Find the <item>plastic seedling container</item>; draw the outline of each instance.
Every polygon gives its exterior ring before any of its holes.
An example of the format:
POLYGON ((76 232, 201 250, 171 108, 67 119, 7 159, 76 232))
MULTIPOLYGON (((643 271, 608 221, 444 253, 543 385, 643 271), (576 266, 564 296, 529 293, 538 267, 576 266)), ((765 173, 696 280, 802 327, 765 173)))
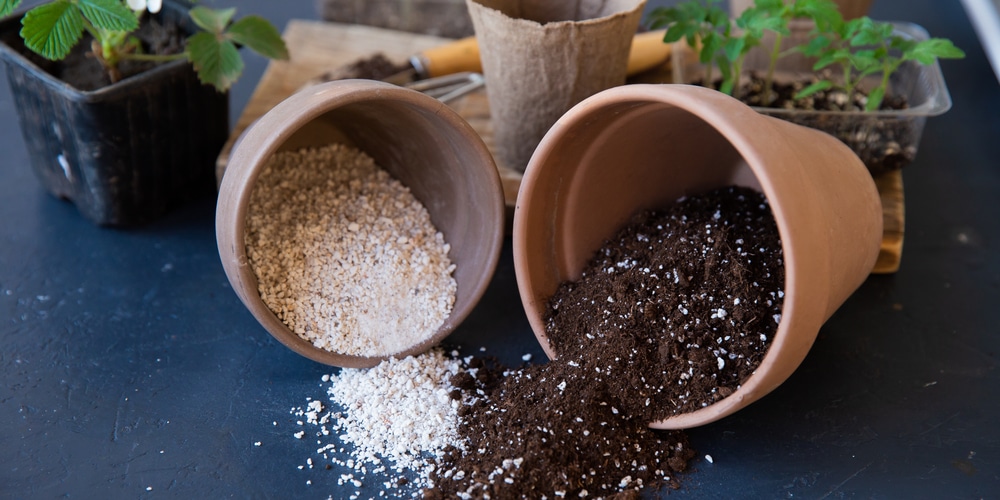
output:
MULTIPOLYGON (((908 60, 891 76, 886 100, 899 96, 905 98, 908 108, 899 110, 859 111, 835 111, 773 108, 752 106, 757 112, 827 132, 848 145, 863 161, 873 176, 900 169, 914 161, 927 117, 944 114, 951 106, 951 100, 938 62, 925 66, 908 60)), ((684 45, 675 47, 673 63, 673 82, 678 83, 696 83, 704 79, 705 67, 698 60, 696 54, 682 42, 677 42, 684 45)), ((776 82, 809 82, 813 61, 801 55, 795 54, 778 60, 774 78, 776 82)), ((756 48, 748 56, 744 65, 744 75, 755 73, 762 75, 767 71, 768 60, 762 48, 756 48)), ((893 22, 896 34, 919 41, 930 38, 926 30, 912 23, 893 22)), ((792 34, 784 39, 782 50, 806 42, 810 27, 804 24, 793 28, 792 34)), ((874 77, 861 84, 874 86, 877 82, 874 77)), ((770 47, 766 41, 760 47, 770 47)))

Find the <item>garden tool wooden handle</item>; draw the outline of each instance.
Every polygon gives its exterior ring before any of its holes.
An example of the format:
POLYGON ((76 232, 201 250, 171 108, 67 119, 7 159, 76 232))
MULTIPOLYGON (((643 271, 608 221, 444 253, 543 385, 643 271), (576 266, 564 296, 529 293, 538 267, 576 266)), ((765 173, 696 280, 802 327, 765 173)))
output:
POLYGON ((482 69, 478 45, 475 36, 470 36, 436 47, 424 51, 412 57, 410 62, 417 71, 418 76, 424 78, 435 77, 467 71, 481 73, 482 69))
POLYGON ((664 63, 670 57, 672 44, 664 43, 663 38, 666 30, 657 30, 637 34, 633 39, 629 55, 627 70, 627 75, 632 76, 654 68, 664 63))
MULTIPOLYGON (((453 42, 429 49, 412 57, 410 61, 420 78, 428 78, 468 71, 473 72, 482 72, 479 49, 475 36, 460 39, 453 42)), ((633 39, 628 60, 627 74, 631 76, 653 68, 666 61, 670 54, 671 46, 663 42, 664 30, 639 33, 633 39)))

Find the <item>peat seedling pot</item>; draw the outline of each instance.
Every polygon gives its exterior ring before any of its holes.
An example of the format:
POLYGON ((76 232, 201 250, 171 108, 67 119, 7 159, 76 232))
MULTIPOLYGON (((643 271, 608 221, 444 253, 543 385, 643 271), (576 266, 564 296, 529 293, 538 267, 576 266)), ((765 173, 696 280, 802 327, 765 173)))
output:
MULTIPOLYGON (((26 49, 18 33, 21 27, 19 15, 0 21, 0 57, 4 61, 22 132, 34 172, 49 194, 72 201, 83 216, 98 225, 131 226, 152 221, 180 203, 194 197, 212 195, 214 161, 228 136, 228 95, 200 82, 190 64, 183 60, 170 62, 97 90, 79 90, 53 75, 61 63, 47 62, 26 49)), ((178 23, 185 35, 192 31, 185 9, 173 2, 165 2, 162 11, 154 17, 161 23, 178 23)))
POLYGON ((503 240, 504 220, 503 193, 495 164, 483 140, 459 115, 442 102, 412 90, 370 80, 341 80, 316 85, 297 92, 261 117, 241 137, 234 148, 220 186, 216 223, 218 249, 229 281, 246 307, 271 335, 297 353, 318 362, 341 367, 370 367, 387 358, 350 355, 325 350, 296 335, 267 307, 258 292, 258 280, 249 264, 246 247, 247 217, 254 186, 273 154, 338 143, 354 147, 370 155, 380 167, 407 187, 426 208, 433 223, 450 246, 448 255, 455 267, 453 275, 457 285, 457 296, 450 315, 429 339, 393 355, 400 358, 424 352, 442 340, 464 320, 482 296, 494 272, 503 240))
POLYGON ((539 0, 532 2, 517 0, 466 0, 479 45, 499 163, 523 172, 532 153, 544 134, 558 118, 575 104, 600 91, 625 83, 629 52, 646 0, 539 0))
POLYGON ((545 335, 544 316, 549 299, 563 281, 575 281, 594 252, 639 210, 664 207, 680 198, 735 184, 755 189, 767 196, 778 226, 785 263, 784 309, 774 339, 758 369, 734 393, 706 407, 650 424, 657 428, 688 428, 715 421, 754 402, 786 380, 806 356, 821 326, 865 279, 876 261, 882 236, 882 210, 875 184, 859 159, 839 141, 823 133, 759 114, 735 99, 706 88, 684 85, 636 85, 608 89, 580 103, 559 119, 539 145, 526 170, 515 211, 513 246, 519 291, 533 331, 550 359, 556 356, 545 335))
MULTIPOLYGON (((776 108, 753 106, 760 113, 827 132, 848 145, 863 161, 873 176, 900 169, 914 161, 927 117, 941 115, 949 110, 952 103, 938 62, 925 66, 909 60, 890 76, 888 95, 905 97, 908 108, 899 110, 859 111, 825 111, 776 108)), ((679 42, 673 49, 673 83, 692 83, 702 80, 705 68, 686 44, 679 42)), ((775 83, 808 82, 814 73, 812 69, 813 60, 797 55, 793 55, 777 61, 775 83)), ((744 68, 744 74, 754 73, 763 74, 767 71, 767 58, 760 49, 755 49, 748 55, 744 68)), ((920 41, 928 39, 929 35, 923 28, 914 24, 894 22, 895 33, 911 40, 920 41)), ((799 23, 782 42, 782 50, 805 43, 811 26, 799 23)))

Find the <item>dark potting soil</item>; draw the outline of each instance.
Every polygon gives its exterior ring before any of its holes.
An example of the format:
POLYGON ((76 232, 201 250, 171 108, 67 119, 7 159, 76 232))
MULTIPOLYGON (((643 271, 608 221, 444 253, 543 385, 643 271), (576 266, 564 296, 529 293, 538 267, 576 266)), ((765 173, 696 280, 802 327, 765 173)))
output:
MULTIPOLYGON (((809 113, 796 115, 774 115, 784 119, 805 126, 822 130, 838 138, 854 151, 874 176, 899 169, 913 161, 917 150, 915 142, 918 135, 915 120, 878 119, 873 115, 864 118, 856 116, 847 119, 809 113)), ((858 92, 850 96, 839 90, 825 90, 799 100, 794 99, 795 93, 817 80, 786 83, 772 83, 772 93, 765 92, 766 82, 762 74, 751 74, 750 79, 742 84, 738 94, 743 102, 749 105, 765 108, 792 109, 808 111, 847 111, 862 112, 867 102, 867 93, 858 92)), ((907 109, 909 104, 904 96, 890 94, 881 102, 880 111, 895 111, 907 109)))
POLYGON ((316 78, 316 83, 344 79, 361 79, 382 80, 401 72, 409 68, 409 64, 398 64, 389 59, 384 53, 376 53, 371 56, 358 59, 348 64, 324 73, 316 78))
MULTIPOLYGON (((45 71, 64 82, 81 91, 94 91, 112 84, 111 76, 91 52, 93 39, 89 34, 85 34, 81 41, 75 45, 67 57, 60 61, 49 61, 26 48, 21 38, 12 34, 3 41, 17 50, 45 71)), ((184 51, 184 36, 175 24, 162 24, 145 16, 135 34, 142 43, 144 53, 162 55, 175 54, 184 51)), ((119 80, 153 69, 158 63, 146 61, 124 60, 119 63, 119 80)))
POLYGON ((682 200, 665 211, 641 213, 596 254, 578 281, 562 285, 550 301, 546 328, 547 336, 558 357, 579 360, 588 372, 610 373, 608 383, 621 384, 628 394, 619 403, 627 413, 647 422, 703 408, 731 394, 753 373, 765 354, 776 331, 783 305, 784 269, 780 237, 765 196, 750 189, 733 187, 682 200), (594 351, 602 354, 592 361, 594 351))
POLYGON ((754 371, 772 339, 781 311, 783 279, 780 240, 765 197, 748 189, 730 188, 681 201, 663 212, 643 212, 599 250, 578 281, 563 284, 550 303, 548 336, 559 357, 548 363, 510 371, 487 360, 473 360, 472 374, 460 374, 451 382, 461 389, 452 396, 474 400, 462 407, 460 432, 468 443, 468 451, 452 450, 437 471, 436 489, 425 493, 432 498, 453 498, 465 493, 474 498, 569 498, 592 497, 635 498, 643 488, 679 487, 678 476, 696 455, 684 432, 649 429, 648 422, 702 407, 732 392, 754 371))

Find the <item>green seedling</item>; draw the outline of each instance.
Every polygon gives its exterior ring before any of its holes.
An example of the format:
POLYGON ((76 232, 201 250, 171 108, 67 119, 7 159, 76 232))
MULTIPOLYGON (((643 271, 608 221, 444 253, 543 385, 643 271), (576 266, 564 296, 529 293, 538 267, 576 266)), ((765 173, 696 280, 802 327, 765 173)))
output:
MULTIPOLYGON (((146 12, 155 13, 160 10, 160 0, 127 0, 54 0, 39 5, 27 11, 22 19, 21 36, 29 49, 50 60, 63 60, 83 38, 84 33, 89 33, 93 38, 91 49, 94 56, 104 67, 113 83, 120 79, 119 63, 127 59, 160 62, 185 59, 191 63, 203 83, 212 85, 221 92, 228 90, 241 74, 244 64, 237 47, 242 45, 266 57, 274 59, 288 59, 288 51, 276 28, 261 16, 249 16, 233 21, 235 9, 211 9, 200 5, 189 10, 190 17, 201 30, 188 38, 184 52, 171 55, 144 54, 141 44, 134 34, 139 27, 139 21, 146 12)), ((0 0, 0 17, 9 15, 20 5, 21 0, 0 0)))
POLYGON ((880 74, 878 85, 868 92, 865 111, 875 111, 879 109, 887 93, 891 76, 904 62, 913 61, 925 65, 933 64, 937 59, 964 57, 964 52, 948 40, 939 38, 917 41, 907 39, 893 33, 893 27, 890 23, 874 21, 866 16, 858 19, 833 24, 829 32, 817 32, 808 45, 798 48, 803 54, 818 58, 812 69, 818 71, 831 66, 839 67, 841 76, 839 83, 829 79, 820 80, 798 92, 794 98, 801 99, 823 90, 838 88, 850 96, 856 93, 861 82, 871 75, 880 74))
POLYGON ((763 102, 772 103, 774 73, 778 60, 796 51, 818 59, 813 68, 816 72, 833 65, 840 68, 840 82, 824 79, 808 86, 796 94, 795 99, 801 99, 826 89, 839 88, 849 96, 857 92, 861 82, 873 75, 880 74, 879 84, 868 93, 865 111, 878 110, 884 100, 891 75, 906 61, 928 65, 940 58, 962 58, 965 54, 948 40, 936 38, 918 42, 894 34, 891 23, 876 22, 867 17, 846 21, 841 17, 837 5, 831 0, 757 0, 736 19, 731 19, 717 4, 719 0, 689 0, 668 8, 655 8, 648 18, 652 29, 666 28, 664 43, 672 43, 683 39, 698 52, 699 61, 707 67, 705 85, 712 86, 712 68, 717 65, 723 79, 718 90, 739 98, 738 82, 747 55, 752 48, 760 46, 768 33, 775 38, 769 52, 769 62, 764 84, 763 102), (799 18, 813 21, 814 25, 809 43, 782 50, 782 43, 789 34, 790 21, 799 18))

